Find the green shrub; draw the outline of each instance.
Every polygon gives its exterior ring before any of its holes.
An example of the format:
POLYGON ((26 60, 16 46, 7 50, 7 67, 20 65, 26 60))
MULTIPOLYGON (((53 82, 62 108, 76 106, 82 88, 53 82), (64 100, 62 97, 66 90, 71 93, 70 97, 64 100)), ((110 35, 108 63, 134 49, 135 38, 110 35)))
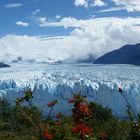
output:
POLYGON ((27 90, 24 97, 15 100, 16 106, 14 107, 9 104, 6 99, 0 99, 0 140, 47 140, 51 139, 58 140, 140 140, 140 114, 136 120, 133 117, 133 110, 131 109, 129 103, 128 110, 128 115, 130 116, 130 120, 121 120, 112 114, 112 110, 108 108, 93 102, 89 104, 84 97, 79 94, 74 95, 74 97, 68 102, 73 104, 72 116, 68 117, 60 113, 56 114, 56 118, 51 119, 51 113, 55 105, 59 102, 56 100, 48 104, 48 107, 50 110, 48 117, 44 117, 39 109, 39 108, 32 106, 33 93, 31 90, 27 90), (30 105, 26 106, 22 106, 22 102, 26 102, 30 105))
POLYGON ((107 138, 110 140, 127 140, 129 135, 130 127, 129 122, 127 121, 119 120, 116 116, 115 117, 112 113, 111 109, 110 109, 106 107, 104 107, 96 103, 90 103, 90 105, 92 109, 93 114, 94 114, 90 121, 90 122, 94 127, 95 133, 104 131, 108 134, 109 137, 107 138))

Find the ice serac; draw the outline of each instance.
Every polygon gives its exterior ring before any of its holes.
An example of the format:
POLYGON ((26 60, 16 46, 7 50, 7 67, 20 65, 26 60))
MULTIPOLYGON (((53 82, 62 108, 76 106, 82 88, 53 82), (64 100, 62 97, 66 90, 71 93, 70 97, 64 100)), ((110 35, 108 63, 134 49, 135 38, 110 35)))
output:
MULTIPOLYGON (((93 101, 102 104, 103 106, 107 106, 113 110, 113 113, 120 117, 126 117, 126 103, 122 95, 118 91, 118 87, 121 86, 124 94, 127 98, 132 106, 133 109, 137 114, 140 110, 140 84, 139 77, 140 73, 138 73, 140 68, 135 66, 134 70, 131 66, 126 67, 122 67, 122 71, 117 71, 117 75, 113 70, 118 68, 113 66, 108 69, 106 66, 97 66, 96 69, 88 71, 90 68, 85 72, 83 71, 74 71, 70 70, 71 72, 66 71, 50 72, 34 72, 22 73, 17 72, 15 77, 16 78, 12 77, 13 73, 7 73, 7 77, 11 77, 14 79, 8 79, 4 80, 1 76, 0 87, 0 96, 7 98, 10 102, 14 104, 14 100, 18 97, 22 97, 25 89, 31 88, 34 92, 34 97, 33 104, 39 107, 43 112, 47 114, 49 110, 47 106, 48 103, 56 99, 60 102, 54 109, 53 114, 57 112, 62 112, 69 116, 70 112, 70 108, 72 108, 72 104, 68 104, 69 99, 72 97, 73 93, 77 93, 79 92, 83 95, 87 96, 88 101, 93 101), (126 76, 121 74, 123 70, 127 72, 126 76), (103 70, 98 70, 103 68, 103 70)), ((121 67, 119 65, 119 70, 121 67)))

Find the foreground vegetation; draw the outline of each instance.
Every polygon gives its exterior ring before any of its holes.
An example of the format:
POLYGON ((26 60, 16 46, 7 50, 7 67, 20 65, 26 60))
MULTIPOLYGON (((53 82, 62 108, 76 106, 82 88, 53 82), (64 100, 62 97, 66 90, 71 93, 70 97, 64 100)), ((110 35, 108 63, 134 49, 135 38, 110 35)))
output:
POLYGON ((135 115, 132 108, 127 99, 124 95, 121 89, 119 89, 119 92, 125 100, 127 105, 127 112, 130 120, 121 120, 112 114, 112 112, 109 108, 103 107, 96 103, 89 103, 86 101, 86 97, 81 96, 80 93, 74 95, 72 99, 70 99, 68 103, 73 105, 72 116, 65 116, 60 112, 51 118, 51 113, 53 109, 60 101, 53 101, 46 106, 50 109, 50 111, 47 117, 43 116, 40 110, 32 105, 33 95, 33 91, 29 90, 24 91, 24 96, 21 98, 17 98, 15 102, 15 107, 10 106, 6 99, 0 99, 0 140, 140 140, 140 115, 135 115), (28 106, 21 106, 23 102, 28 102, 28 106))

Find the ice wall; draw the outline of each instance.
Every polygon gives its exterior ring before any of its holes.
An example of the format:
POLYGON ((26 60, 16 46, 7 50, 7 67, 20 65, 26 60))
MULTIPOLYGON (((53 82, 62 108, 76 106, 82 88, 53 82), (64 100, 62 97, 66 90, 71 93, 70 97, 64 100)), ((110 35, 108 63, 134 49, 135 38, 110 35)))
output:
POLYGON ((96 78, 92 75, 94 74, 88 73, 85 78, 85 73, 69 73, 57 72, 55 73, 51 73, 49 74, 43 73, 38 76, 30 77, 29 79, 19 80, 19 78, 10 80, 12 79, 2 80, 0 82, 0 96, 3 97, 7 98, 11 103, 14 103, 14 100, 18 97, 24 96, 23 95, 23 91, 27 88, 31 88, 34 92, 34 97, 33 103, 46 113, 48 113, 49 110, 47 106, 48 102, 52 101, 56 99, 60 102, 59 103, 54 109, 54 114, 61 111, 67 115, 71 113, 69 109, 73 107, 69 104, 68 105, 68 100, 72 97, 73 93, 81 92, 82 95, 86 95, 88 100, 89 101, 93 101, 102 104, 103 106, 107 106, 113 110, 113 113, 120 117, 125 117, 126 115, 126 103, 122 96, 118 91, 118 87, 121 85, 123 92, 129 101, 132 106, 136 114, 140 111, 140 82, 136 81, 132 81, 124 79, 113 79, 99 78, 96 74, 96 78))

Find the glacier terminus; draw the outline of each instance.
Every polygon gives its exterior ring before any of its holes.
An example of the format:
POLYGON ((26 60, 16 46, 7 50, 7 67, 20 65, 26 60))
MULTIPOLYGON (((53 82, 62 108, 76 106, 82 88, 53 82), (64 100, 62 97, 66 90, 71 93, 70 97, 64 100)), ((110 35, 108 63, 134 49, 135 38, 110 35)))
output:
POLYGON ((67 115, 71 115, 70 109, 72 105, 67 103, 71 97, 75 93, 79 93, 87 97, 88 101, 93 101, 108 107, 111 108, 114 114, 121 118, 127 117, 126 110, 126 103, 122 95, 118 92, 118 88, 121 87, 125 95, 132 106, 133 109, 137 114, 140 110, 140 67, 131 65, 104 65, 82 64, 64 64, 44 65, 46 64, 38 65, 32 65, 18 64, 11 67, 5 68, 0 69, 0 98, 6 98, 10 103, 14 105, 14 100, 19 97, 23 97, 23 91, 30 88, 33 90, 34 94, 33 104, 38 107, 46 114, 49 112, 49 108, 47 108, 47 104, 52 101, 56 99, 59 101, 59 104, 54 107, 53 114, 57 112, 62 112, 67 115))

